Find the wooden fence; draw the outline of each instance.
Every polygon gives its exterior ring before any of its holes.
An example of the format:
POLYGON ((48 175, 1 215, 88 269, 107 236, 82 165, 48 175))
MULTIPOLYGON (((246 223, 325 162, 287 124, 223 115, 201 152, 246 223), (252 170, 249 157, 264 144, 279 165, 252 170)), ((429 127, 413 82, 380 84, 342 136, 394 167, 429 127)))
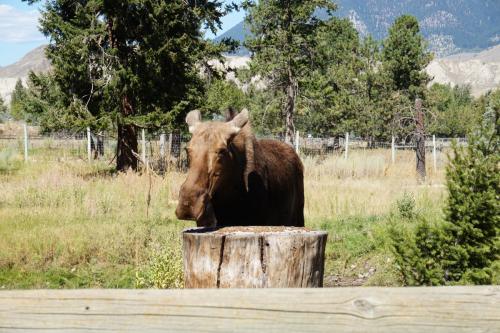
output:
POLYGON ((500 286, 495 286, 473 287, 378 288, 290 289, 244 289, 134 290, 47 290, 0 291, 0 332, 102 332, 281 332, 405 332, 500 332, 500 286))

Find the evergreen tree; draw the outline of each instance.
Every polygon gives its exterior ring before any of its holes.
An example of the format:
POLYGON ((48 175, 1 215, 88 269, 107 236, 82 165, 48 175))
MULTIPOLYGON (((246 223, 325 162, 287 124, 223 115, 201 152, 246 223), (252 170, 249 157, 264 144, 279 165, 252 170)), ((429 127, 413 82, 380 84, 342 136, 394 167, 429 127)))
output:
POLYGON ((0 95, 0 122, 4 120, 7 116, 7 113, 8 109, 4 102, 3 98, 0 95))
POLYGON ((479 122, 484 111, 484 105, 481 105, 481 101, 477 101, 472 97, 469 86, 459 86, 451 87, 450 85, 436 84, 431 86, 426 93, 427 104, 430 109, 433 119, 429 119, 429 133, 435 134, 439 136, 454 137, 463 137, 472 130, 473 126, 479 122))
POLYGON ((233 108, 238 111, 242 110, 246 105, 247 107, 246 97, 242 90, 232 81, 227 81, 224 79, 217 79, 210 83, 207 89, 205 107, 212 116, 220 116, 222 110, 226 110, 230 108, 233 108))
POLYGON ((86 0, 77 2, 68 0, 49 0, 42 11, 41 30, 51 41, 47 49, 47 55, 52 64, 54 81, 60 86, 61 98, 59 112, 70 112, 72 118, 84 120, 91 127, 103 127, 112 124, 117 133, 117 170, 137 169, 137 127, 170 127, 181 122, 186 112, 201 103, 202 86, 196 64, 206 55, 217 56, 221 49, 213 46, 203 39, 203 26, 214 31, 220 26, 220 19, 231 6, 222 7, 222 1, 214 0, 191 1, 177 0, 168 1, 156 0, 113 1, 105 0, 86 0))
POLYGON ((249 26, 253 36, 245 41, 246 46, 252 53, 252 60, 250 66, 254 73, 260 75, 268 85, 268 89, 278 91, 272 94, 281 99, 281 109, 284 120, 284 134, 287 142, 293 141, 294 135, 294 119, 297 103, 297 98, 301 90, 302 80, 308 74, 313 57, 315 31, 325 23, 313 15, 317 9, 325 9, 330 13, 336 6, 329 0, 265 0, 261 1, 245 0, 242 5, 247 11, 246 22, 249 26))
POLYGON ((452 158, 447 170, 448 199, 445 213, 446 221, 431 224, 426 221, 419 223, 415 230, 405 233, 400 232, 393 228, 391 230, 396 261, 406 284, 413 285, 474 284, 490 284, 498 280, 500 236, 500 179, 500 90, 491 95, 482 126, 468 136, 468 143, 466 147, 454 145, 452 158))
POLYGON ((419 28, 418 20, 414 17, 409 15, 404 15, 397 18, 390 30, 387 38, 384 42, 383 55, 384 66, 390 75, 395 89, 405 93, 413 100, 417 97, 423 97, 423 93, 430 78, 425 71, 425 69, 432 59, 432 54, 427 51, 427 46, 419 28))
POLYGON ((22 103, 26 96, 26 89, 23 85, 21 79, 18 79, 15 86, 13 93, 12 91, 10 106, 10 113, 13 119, 18 120, 25 120, 25 114, 22 103))
POLYGON ((314 56, 310 72, 302 81, 302 92, 298 103, 305 112, 301 117, 300 127, 308 133, 325 136, 339 136, 348 131, 352 131, 356 129, 357 118, 364 106, 364 101, 359 97, 363 87, 359 79, 363 66, 360 57, 360 46, 358 33, 350 21, 346 19, 340 19, 334 17, 324 23, 317 31, 315 38, 316 42, 313 51, 314 56))

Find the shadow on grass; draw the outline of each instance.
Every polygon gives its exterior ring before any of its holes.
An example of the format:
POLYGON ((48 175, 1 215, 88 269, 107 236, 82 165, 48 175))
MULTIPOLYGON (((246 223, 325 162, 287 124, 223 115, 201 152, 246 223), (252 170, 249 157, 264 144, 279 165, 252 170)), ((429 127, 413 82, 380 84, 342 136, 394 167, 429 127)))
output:
POLYGON ((112 166, 105 166, 107 167, 103 167, 90 170, 81 172, 80 172, 76 175, 86 181, 98 178, 102 179, 103 178, 111 178, 118 174, 117 170, 112 166))

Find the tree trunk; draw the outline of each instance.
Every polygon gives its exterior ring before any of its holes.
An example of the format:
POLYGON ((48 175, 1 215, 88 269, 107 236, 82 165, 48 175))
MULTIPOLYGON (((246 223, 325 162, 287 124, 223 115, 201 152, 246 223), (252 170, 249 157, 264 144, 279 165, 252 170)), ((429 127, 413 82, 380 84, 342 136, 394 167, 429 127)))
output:
POLYGON ((419 180, 421 182, 425 181, 426 176, 425 155, 425 137, 424 118, 424 114, 422 108, 422 100, 418 98, 415 101, 416 123, 416 169, 419 180))
POLYGON ((294 117, 296 98, 296 85, 291 70, 289 70, 288 85, 287 83, 286 92, 285 115, 285 142, 294 145, 294 117))
POLYGON ((117 154, 117 171, 126 171, 129 169, 136 171, 138 168, 138 160, 136 155, 138 151, 137 130, 134 125, 128 125, 118 124, 118 131, 117 154))
POLYGON ((200 228, 184 231, 183 236, 184 266, 184 280, 186 288, 259 288, 322 287, 323 283, 324 261, 324 254, 327 236, 327 232, 317 231, 310 231, 304 228, 282 227, 227 227, 220 229, 206 229, 200 228))
MULTIPOLYGON (((129 169, 136 171, 138 168, 138 159, 136 154, 138 153, 137 129, 135 125, 118 123, 117 158, 117 171, 125 171, 129 169)), ((125 118, 133 113, 133 109, 127 96, 124 96, 122 100, 122 113, 125 118)))

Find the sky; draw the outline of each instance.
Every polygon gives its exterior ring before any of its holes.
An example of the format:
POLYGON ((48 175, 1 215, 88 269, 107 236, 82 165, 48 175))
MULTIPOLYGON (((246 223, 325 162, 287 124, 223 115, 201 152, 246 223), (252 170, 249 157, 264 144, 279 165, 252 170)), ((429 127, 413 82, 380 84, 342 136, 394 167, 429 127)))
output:
MULTIPOLYGON (((17 61, 30 51, 38 46, 49 43, 47 38, 38 30, 38 20, 40 16, 40 4, 30 6, 20 0, 0 0, 0 66, 5 66, 13 63, 17 61)), ((222 21, 223 25, 222 30, 216 34, 219 35, 226 31, 241 21, 244 16, 244 11, 233 12, 223 18, 222 21)), ((206 36, 210 39, 214 37, 213 33, 207 32, 206 36)), ((235 0, 235 2, 240 4, 241 0, 235 0)), ((225 0, 226 3, 232 0, 225 0)))

